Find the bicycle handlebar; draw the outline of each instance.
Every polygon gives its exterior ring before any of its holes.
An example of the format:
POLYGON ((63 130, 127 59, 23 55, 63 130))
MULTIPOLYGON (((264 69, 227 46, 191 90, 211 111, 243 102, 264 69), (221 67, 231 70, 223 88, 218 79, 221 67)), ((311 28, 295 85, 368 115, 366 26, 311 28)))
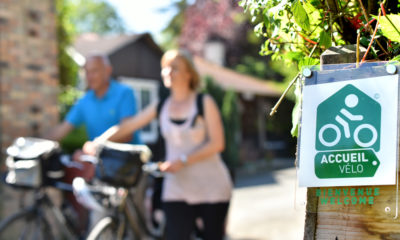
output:
POLYGON ((80 177, 75 177, 72 184, 73 190, 73 192, 79 202, 84 206, 89 209, 97 211, 104 212, 105 208, 96 200, 92 194, 100 194, 108 196, 111 196, 117 194, 117 188, 109 186, 92 185, 88 185, 84 179, 80 177))
POLYGON ((84 154, 80 156, 80 160, 84 162, 89 162, 93 164, 97 164, 98 162, 98 158, 95 156, 84 154))
POLYGON ((161 164, 158 162, 150 162, 143 165, 142 168, 143 171, 148 173, 154 177, 159 178, 164 177, 165 173, 160 171, 159 165, 161 164))
MULTIPOLYGON (((72 186, 74 194, 79 202, 84 206, 89 209, 97 211, 104 212, 105 208, 97 201, 93 194, 99 194, 104 196, 108 196, 108 197, 117 195, 119 188, 113 186, 101 185, 91 185, 87 184, 85 180, 80 177, 75 177, 72 183, 72 186)), ((154 177, 159 178, 164 176, 164 173, 160 171, 158 162, 149 162, 142 165, 142 170, 147 173, 148 173, 154 177)), ((92 156, 90 156, 89 160, 91 160, 92 156)))

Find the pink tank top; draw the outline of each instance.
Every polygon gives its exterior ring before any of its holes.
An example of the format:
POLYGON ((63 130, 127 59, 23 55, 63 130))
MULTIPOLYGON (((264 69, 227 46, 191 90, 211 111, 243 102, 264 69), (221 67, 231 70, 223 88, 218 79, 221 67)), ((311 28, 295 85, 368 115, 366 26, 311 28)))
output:
MULTIPOLYGON (((163 201, 184 201, 190 204, 226 202, 231 198, 232 184, 228 171, 219 154, 214 155, 197 163, 186 166, 176 173, 167 173, 165 177, 162 196, 163 201)), ((166 161, 176 160, 183 154, 189 155, 193 151, 194 151, 207 141, 207 135, 205 121, 199 121, 192 127, 192 123, 197 114, 197 108, 194 99, 190 113, 184 123, 180 124, 173 123, 170 119, 168 111, 170 103, 170 98, 168 98, 163 105, 160 114, 160 121, 161 135, 165 138, 166 148, 166 161)))

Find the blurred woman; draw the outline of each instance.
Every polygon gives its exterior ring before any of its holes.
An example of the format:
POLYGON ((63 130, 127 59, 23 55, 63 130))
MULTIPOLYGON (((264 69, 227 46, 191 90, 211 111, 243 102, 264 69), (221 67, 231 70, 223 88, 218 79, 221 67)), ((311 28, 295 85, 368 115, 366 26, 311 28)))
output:
MULTIPOLYGON (((166 172, 162 193, 163 209, 166 215, 167 222, 166 229, 166 240, 188 240, 193 232, 195 227, 196 218, 201 218, 203 225, 202 233, 205 240, 222 240, 224 235, 225 221, 231 196, 232 185, 228 171, 220 156, 225 147, 223 126, 218 108, 211 96, 207 95, 200 97, 196 90, 199 85, 200 79, 189 54, 181 50, 169 50, 163 56, 161 61, 163 84, 172 91, 170 96, 165 100, 152 104, 140 113, 121 124, 110 129, 98 139, 104 140, 117 141, 145 126, 153 119, 158 117, 162 136, 165 140, 166 152, 166 161, 160 164, 161 171, 166 172)), ((85 147, 90 152, 90 144, 85 147)))

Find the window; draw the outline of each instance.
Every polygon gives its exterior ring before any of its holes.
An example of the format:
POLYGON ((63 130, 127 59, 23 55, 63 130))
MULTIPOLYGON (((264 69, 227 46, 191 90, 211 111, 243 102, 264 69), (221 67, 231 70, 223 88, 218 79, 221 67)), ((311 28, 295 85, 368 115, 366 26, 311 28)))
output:
MULTIPOLYGON (((158 94, 159 81, 150 79, 131 78, 125 77, 120 77, 119 80, 123 83, 133 88, 135 95, 138 111, 142 110, 148 105, 153 102, 157 100, 158 94)), ((141 138, 144 143, 154 143, 157 139, 157 123, 154 119, 150 124, 141 129, 141 138)))

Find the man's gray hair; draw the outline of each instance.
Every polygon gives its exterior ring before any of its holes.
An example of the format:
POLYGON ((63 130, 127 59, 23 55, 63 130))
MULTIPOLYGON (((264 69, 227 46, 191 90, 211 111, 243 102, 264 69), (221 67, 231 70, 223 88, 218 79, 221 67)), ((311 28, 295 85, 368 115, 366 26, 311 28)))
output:
POLYGON ((93 53, 89 55, 85 58, 86 62, 85 60, 86 64, 90 59, 99 59, 106 65, 111 66, 111 63, 107 55, 97 53, 93 53))

